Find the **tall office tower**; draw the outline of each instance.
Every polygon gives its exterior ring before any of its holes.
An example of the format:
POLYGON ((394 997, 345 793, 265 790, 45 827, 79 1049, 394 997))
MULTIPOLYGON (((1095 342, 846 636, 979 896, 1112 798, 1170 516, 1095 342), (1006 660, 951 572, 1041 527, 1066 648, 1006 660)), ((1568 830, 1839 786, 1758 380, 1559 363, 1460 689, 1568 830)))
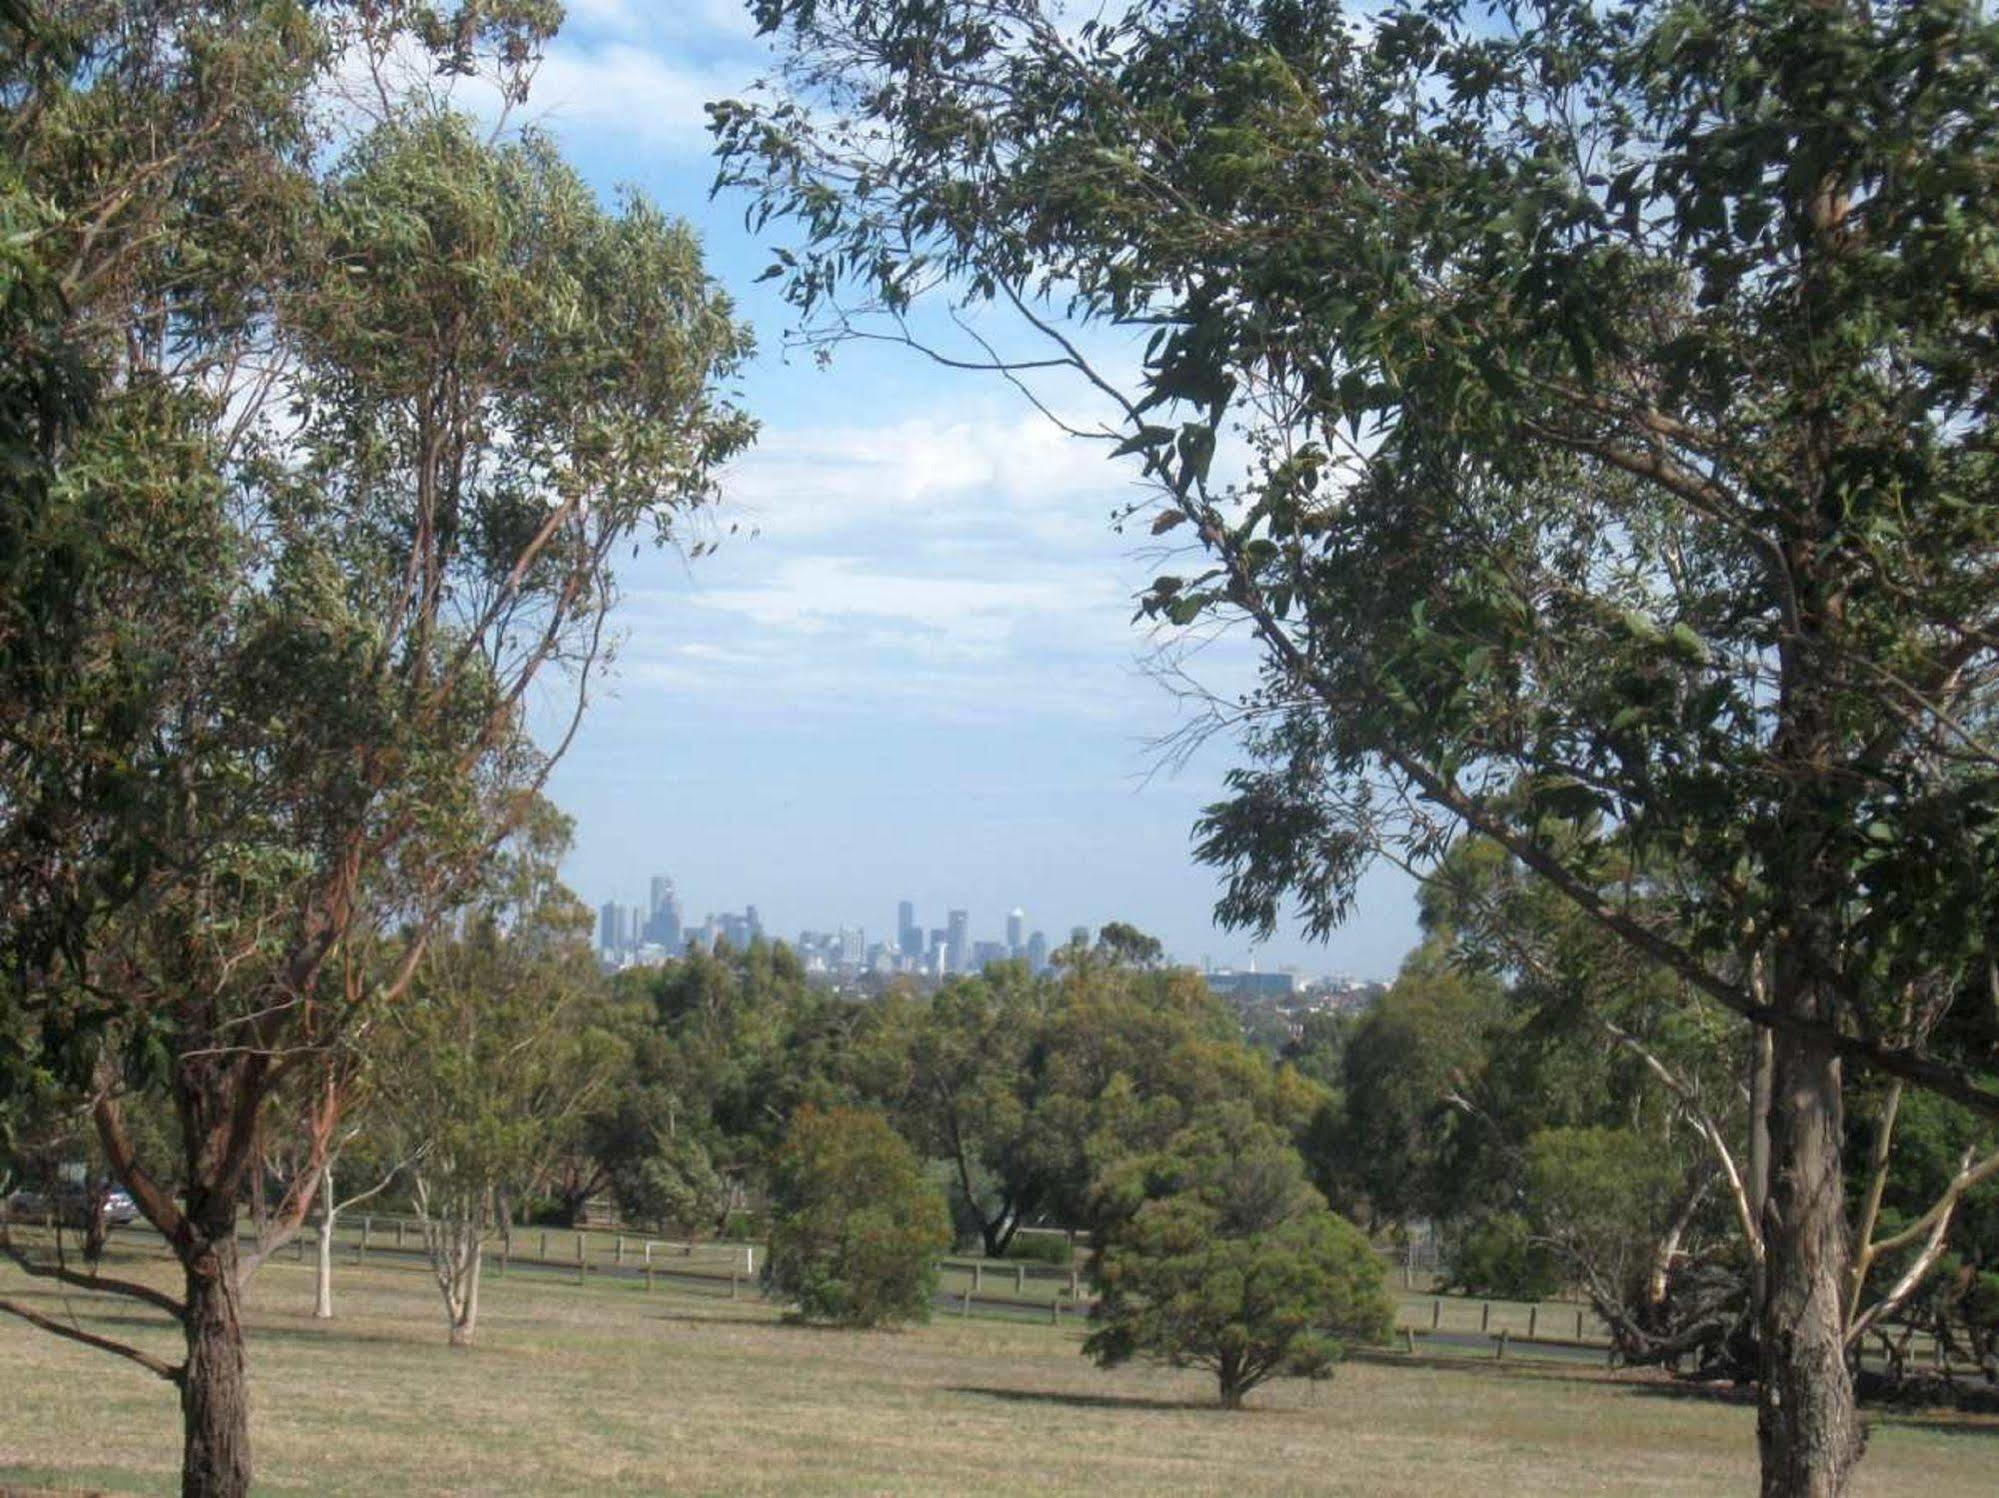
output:
POLYGON ((606 901, 598 909, 598 945, 601 950, 614 951, 620 947, 619 937, 620 917, 618 904, 606 901))
POLYGON ((943 928, 930 928, 924 954, 924 967, 926 971, 940 975, 948 970, 949 932, 943 928))
POLYGON ((948 947, 948 963, 950 972, 967 972, 970 957, 968 913, 964 910, 952 910, 947 913, 948 947))
POLYGON ((1038 930, 1032 933, 1027 944, 1026 956, 1031 971, 1037 973, 1045 971, 1049 965, 1049 945, 1044 933, 1038 930))
POLYGON ((838 957, 843 965, 859 967, 865 963, 866 947, 865 928, 841 926, 838 933, 838 957))
POLYGON ((748 905, 745 910, 744 922, 747 935, 751 940, 763 936, 763 928, 758 910, 755 905, 748 905))
POLYGON ((627 950, 636 950, 644 943, 647 918, 645 910, 640 905, 627 906, 624 919, 625 927, 625 936, 624 945, 627 950))
POLYGON ((645 924, 644 935, 646 941, 660 946, 669 955, 678 955, 683 944, 683 923, 680 903, 673 880, 664 874, 651 879, 651 912, 645 924))
POLYGON ((1006 927, 1006 945, 1011 956, 1022 956, 1025 937, 1025 916, 1023 910, 1017 907, 1008 916, 1006 927))
POLYGON ((922 957, 923 931, 917 924, 914 903, 905 899, 898 904, 897 944, 901 955, 913 959, 922 957))

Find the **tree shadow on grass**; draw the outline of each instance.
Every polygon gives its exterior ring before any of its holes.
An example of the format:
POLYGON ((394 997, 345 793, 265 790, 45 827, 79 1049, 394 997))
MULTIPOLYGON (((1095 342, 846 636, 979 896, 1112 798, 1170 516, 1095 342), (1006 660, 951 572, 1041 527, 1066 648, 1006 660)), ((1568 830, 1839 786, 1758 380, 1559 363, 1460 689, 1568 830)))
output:
POLYGON ((1707 1384, 1690 1382, 1621 1380, 1605 1380, 1611 1386, 1636 1397, 1743 1406, 1754 1405, 1756 1398, 1754 1387, 1721 1383, 1707 1384))
POLYGON ((767 1314, 760 1315, 748 1307, 728 1309, 731 1303, 724 1300, 719 1303, 714 1311, 705 1314, 688 1311, 659 1311, 651 1313, 642 1318, 649 1322, 660 1322, 696 1326, 733 1325, 767 1327, 775 1324, 767 1314))
MULTIPOLYGON (((1931 1434, 1967 1439, 1999 1440, 1999 1422, 1988 1416, 1970 1416, 1941 1413, 1933 1415, 1904 1414, 1887 1411, 1882 1413, 1882 1424, 1890 1428, 1919 1430, 1931 1434)), ((1863 1410, 1864 1416, 1870 1412, 1863 1410)))
POLYGON ((1072 1408, 1093 1409, 1170 1411, 1174 1412, 1199 1411, 1236 1414, 1255 1413, 1254 1410, 1224 1411, 1216 1400, 1180 1400, 1134 1395, 1087 1394, 990 1386, 947 1386, 946 1392, 991 1398, 1009 1402, 1054 1405, 1072 1408))

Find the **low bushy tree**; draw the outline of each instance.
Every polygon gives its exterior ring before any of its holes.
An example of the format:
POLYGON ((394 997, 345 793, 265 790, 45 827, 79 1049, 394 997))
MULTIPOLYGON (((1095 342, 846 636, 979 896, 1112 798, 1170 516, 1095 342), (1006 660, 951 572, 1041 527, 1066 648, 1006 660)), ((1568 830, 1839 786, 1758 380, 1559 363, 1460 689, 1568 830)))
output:
POLYGON ((845 1108, 822 1111, 808 1106, 794 1116, 773 1171, 771 1237, 765 1273, 768 1286, 806 1318, 862 1327, 928 1319, 937 1279, 936 1258, 951 1246, 951 1228, 944 1200, 912 1150, 879 1113, 845 1108))
POLYGON ((1100 1294, 1084 1350, 1106 1368, 1139 1356, 1215 1373, 1223 1408, 1240 1408, 1247 1393, 1274 1375, 1326 1377, 1349 1341, 1380 1341, 1392 1323, 1379 1260, 1361 1231, 1331 1211, 1306 1180, 1302 1161, 1279 1133, 1236 1104, 1209 1110, 1158 1154, 1135 1162, 1109 1177, 1100 1191, 1104 1223, 1090 1270, 1100 1294))

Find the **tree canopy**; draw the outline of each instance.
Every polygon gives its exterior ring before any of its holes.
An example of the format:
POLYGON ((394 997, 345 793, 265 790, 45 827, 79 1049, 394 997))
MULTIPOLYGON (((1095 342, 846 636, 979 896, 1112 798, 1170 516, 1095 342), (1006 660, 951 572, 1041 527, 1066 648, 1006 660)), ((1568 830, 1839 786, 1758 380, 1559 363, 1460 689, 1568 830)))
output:
POLYGON ((1861 1450, 1840 1330, 1842 1067, 1863 1066, 1999 1115, 1990 1033, 1970 1045, 1942 1019, 1990 963, 1994 878, 1995 515, 1988 498, 1998 362, 1991 354, 1999 27, 1969 0, 1894 5, 1546 0, 1522 7, 1405 0, 1364 13, 1284 0, 1150 0, 1070 28, 1032 1, 763 0, 756 13, 790 48, 776 96, 715 109, 723 180, 801 230, 778 268, 814 338, 920 339, 903 315, 926 290, 1007 308, 1039 347, 1017 358, 991 338, 937 354, 1024 380, 1068 368, 1117 413, 1102 434, 1153 480, 1150 527, 1187 562, 1156 580, 1142 612, 1178 627, 1237 623, 1259 644, 1262 688, 1222 717, 1244 723, 1247 762, 1201 825, 1201 854, 1226 872, 1223 917, 1267 932, 1289 907, 1321 934, 1343 918, 1373 856, 1427 865, 1463 830, 1482 832, 1600 928, 1771 1037, 1761 1417, 1766 1492, 1840 1492, 1861 1450), (1141 367, 1096 360, 1063 317, 1144 332, 1141 367))

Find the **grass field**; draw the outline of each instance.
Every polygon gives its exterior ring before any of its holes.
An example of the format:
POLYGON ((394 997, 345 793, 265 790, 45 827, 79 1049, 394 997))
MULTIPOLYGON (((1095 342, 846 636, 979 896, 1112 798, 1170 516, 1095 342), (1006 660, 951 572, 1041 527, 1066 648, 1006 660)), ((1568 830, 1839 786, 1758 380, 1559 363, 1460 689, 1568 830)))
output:
MULTIPOLYGON (((309 1318, 310 1269, 279 1261, 266 1268, 250 1295, 255 1447, 263 1491, 280 1492, 1288 1493, 1709 1494, 1753 1491, 1752 1411, 1649 1383, 1578 1374, 1421 1366, 1390 1360, 1350 1364, 1327 1386, 1270 1385, 1238 1416, 1211 1409, 1212 1383, 1196 1375, 1141 1368, 1102 1374, 1077 1355, 1078 1328, 950 1318, 904 1333, 859 1334, 788 1327, 761 1303, 612 1282, 581 1287, 523 1277, 489 1284, 478 1349, 452 1353, 435 1293, 412 1265, 341 1266, 335 1285, 341 1318, 328 1326, 309 1318)), ((0 1318, 0 1486, 164 1492, 177 1476, 177 1414, 172 1390, 129 1365, 0 1318)), ((1988 1423, 1878 1422, 1859 1490, 1866 1494, 1990 1495, 1999 1465, 1999 1427, 1988 1423)), ((172 1333, 124 1307, 68 1296, 82 1324, 172 1350, 172 1333)), ((66 1302, 0 1268, 0 1288, 47 1311, 66 1302)))

